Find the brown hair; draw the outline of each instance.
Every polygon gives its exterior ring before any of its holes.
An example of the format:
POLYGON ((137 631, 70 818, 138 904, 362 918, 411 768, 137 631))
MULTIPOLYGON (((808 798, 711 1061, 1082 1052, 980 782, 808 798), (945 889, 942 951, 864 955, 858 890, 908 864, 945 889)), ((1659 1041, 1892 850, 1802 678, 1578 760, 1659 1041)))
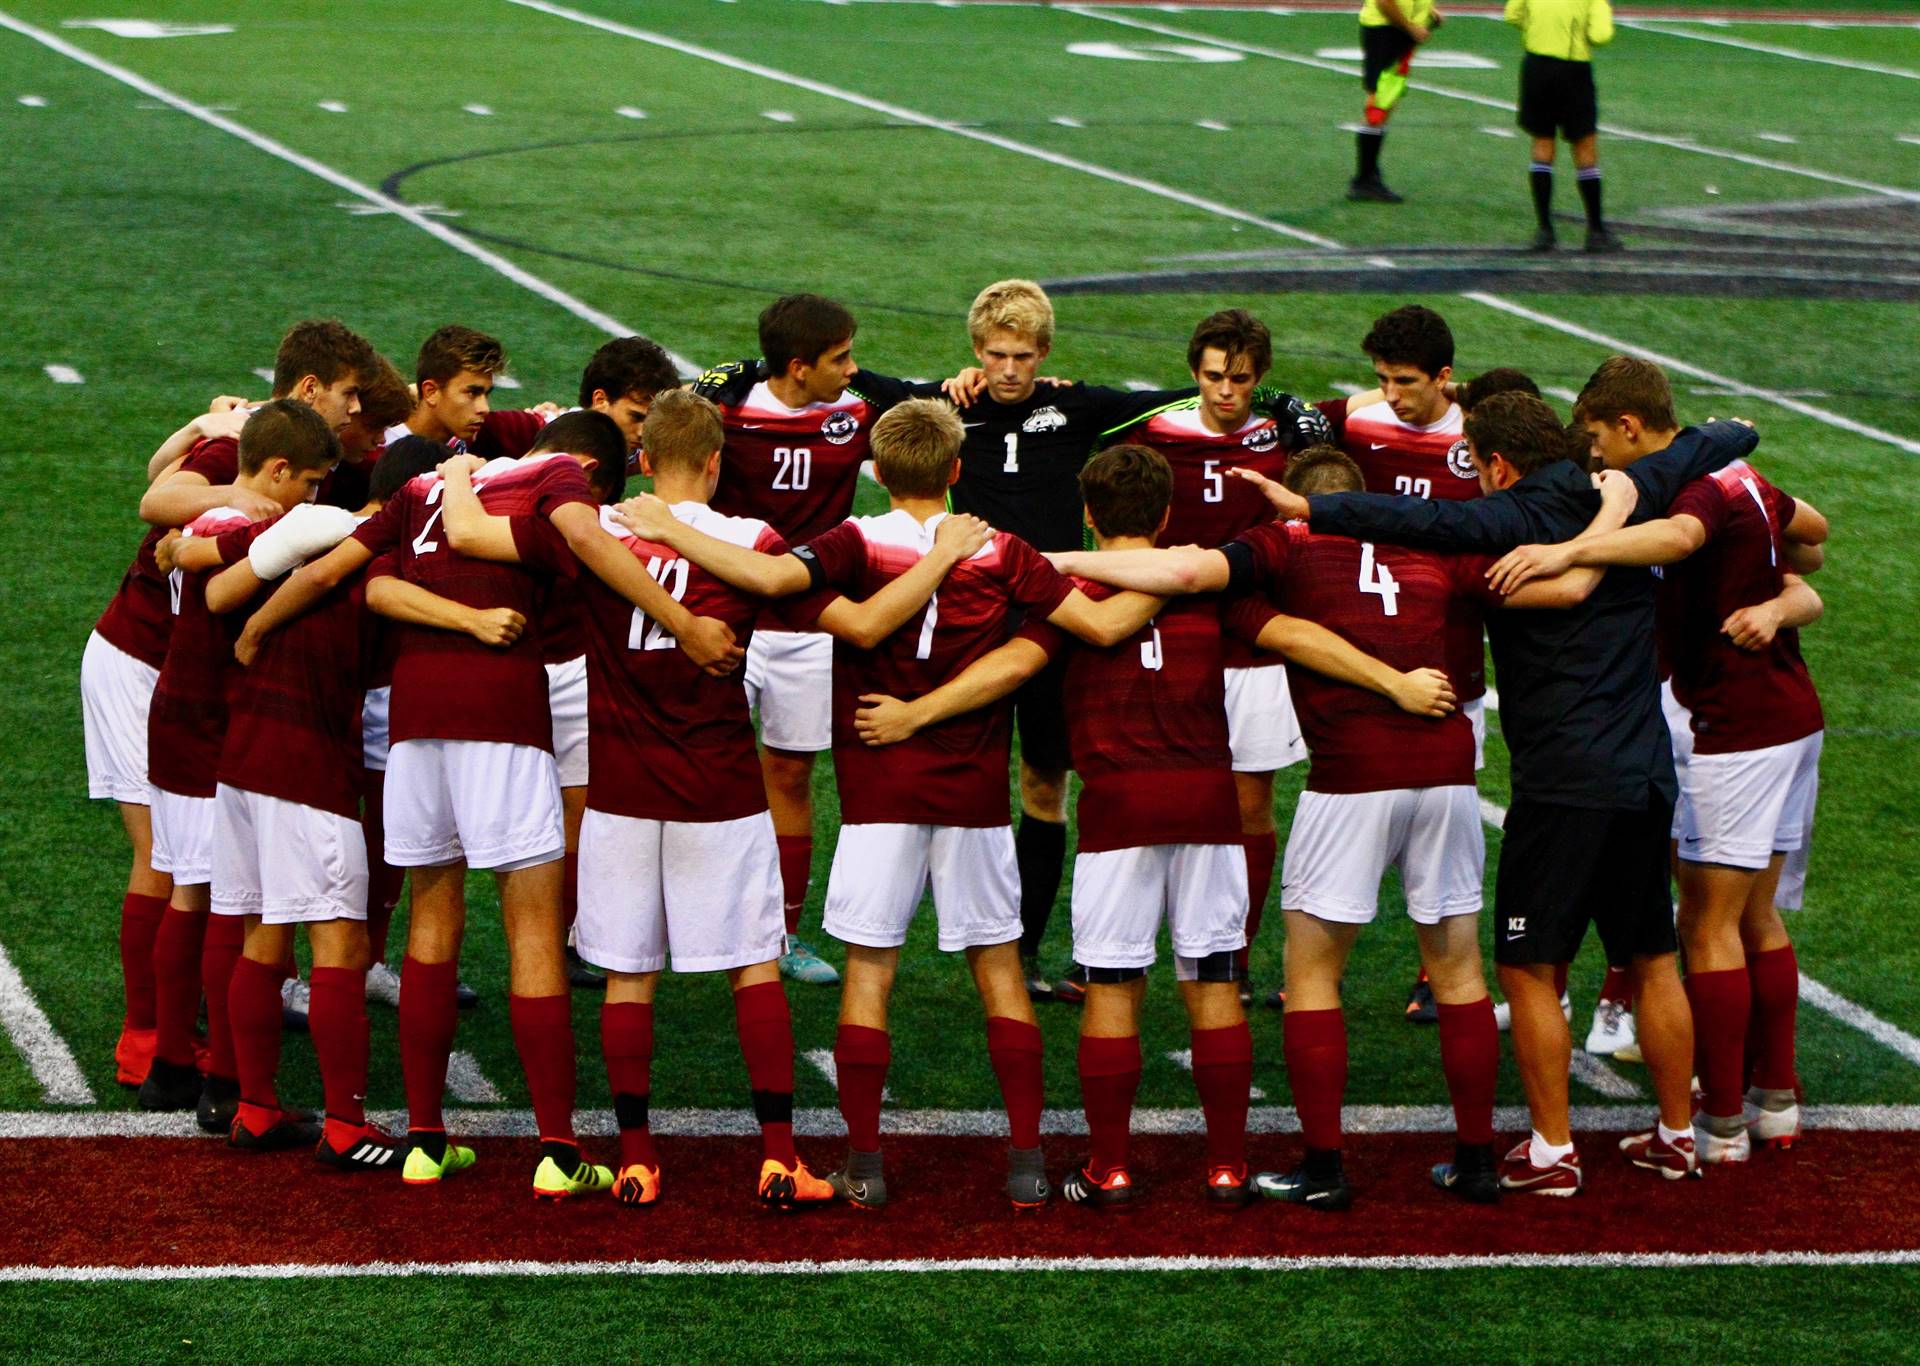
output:
POLYGON ((1362 350, 1373 359, 1388 364, 1411 364, 1431 378, 1454 363, 1455 342, 1449 327, 1439 313, 1420 305, 1405 305, 1380 316, 1362 341, 1362 350))
POLYGON ((1463 411, 1471 411, 1475 406, 1498 393, 1519 392, 1539 396, 1541 392, 1536 382, 1521 370, 1509 367, 1495 367, 1477 376, 1458 392, 1458 402, 1463 411))
POLYGON ((597 349, 585 367, 580 381, 578 406, 592 407, 594 391, 601 391, 610 403, 631 396, 646 398, 680 386, 680 376, 671 359, 660 345, 641 335, 610 340, 597 349))
POLYGON ((1569 440, 1566 427, 1549 406, 1539 398, 1518 391, 1495 395, 1473 409, 1465 419, 1465 432, 1482 462, 1490 462, 1496 454, 1506 459, 1523 477, 1562 459, 1576 459, 1584 463, 1584 445, 1576 452, 1569 440))
POLYGON ((759 315, 758 328, 761 347, 771 378, 784 378, 792 361, 813 365, 823 353, 854 336, 858 327, 852 314, 839 302, 816 294, 804 293, 779 297, 759 315))
POLYGON ((659 392, 655 398, 642 431, 642 446, 655 472, 668 468, 690 473, 704 470, 708 458, 724 444, 723 421, 713 402, 689 390, 676 388, 659 392))
POLYGON ((1051 348, 1055 323, 1052 304, 1040 285, 1028 279, 1007 279, 992 283, 980 291, 969 309, 967 323, 970 339, 976 348, 984 345, 990 332, 998 328, 1031 339, 1041 350, 1051 348))
POLYGON ((1092 523, 1103 537, 1155 537, 1171 503, 1173 478, 1169 463, 1159 452, 1139 444, 1121 444, 1107 448, 1090 459, 1080 473, 1080 490, 1092 523))
POLYGON ((450 324, 437 329, 423 344, 416 361, 416 379, 424 398, 424 387, 428 380, 443 388, 464 370, 491 377, 506 369, 506 358, 502 344, 495 338, 471 328, 450 324))
POLYGON ((371 354, 371 368, 361 371, 360 410, 357 420, 377 437, 386 429, 407 419, 414 407, 414 399, 403 376, 389 360, 376 352, 371 354))
POLYGON ((287 397, 302 379, 311 374, 324 387, 331 387, 350 374, 357 375, 364 386, 378 358, 371 344, 337 320, 310 320, 297 323, 284 335, 277 350, 271 391, 275 397, 287 397))
POLYGON ((1299 452, 1288 461, 1283 482, 1289 490, 1304 497, 1343 492, 1359 492, 1365 489, 1364 475, 1357 463, 1343 451, 1328 444, 1316 444, 1299 452))
POLYGON ((1267 326, 1246 310, 1235 308, 1215 312, 1200 322, 1190 338, 1187 354, 1189 370, 1198 370, 1204 352, 1210 348, 1220 349, 1229 360, 1243 356, 1253 363, 1256 379, 1270 370, 1272 358, 1271 334, 1267 326))
POLYGON ((1667 431, 1678 427, 1670 384, 1662 369, 1652 362, 1630 356, 1614 356, 1603 362, 1588 380, 1576 400, 1574 414, 1576 422, 1599 421, 1616 424, 1623 415, 1631 414, 1652 430, 1667 431))
POLYGON ((896 497, 926 498, 942 496, 950 485, 952 471, 964 439, 964 428, 954 408, 943 400, 917 399, 898 404, 881 417, 872 430, 870 448, 881 483, 896 497))
POLYGON ((339 441, 327 422, 315 409, 297 399, 273 399, 255 409, 244 424, 238 442, 238 466, 243 475, 258 474, 272 459, 284 459, 296 470, 322 469, 337 462, 343 453, 339 441))

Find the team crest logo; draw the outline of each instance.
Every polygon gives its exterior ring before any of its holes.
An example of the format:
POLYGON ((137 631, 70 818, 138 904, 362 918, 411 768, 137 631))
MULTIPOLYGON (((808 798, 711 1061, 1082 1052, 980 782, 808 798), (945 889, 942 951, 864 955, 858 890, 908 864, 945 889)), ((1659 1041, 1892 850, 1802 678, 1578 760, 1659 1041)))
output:
POLYGON ((853 440, 859 431, 859 423, 852 413, 845 410, 837 410, 829 415, 823 422, 821 432, 827 441, 836 445, 843 445, 853 440))
POLYGON ((1021 430, 1025 433, 1034 434, 1063 429, 1067 424, 1067 417, 1055 406, 1049 405, 1034 412, 1022 425, 1021 430))
POLYGON ((1279 432, 1277 426, 1270 422, 1266 422, 1242 438, 1241 444, 1251 450, 1258 452, 1264 452, 1274 449, 1279 441, 1279 432))
POLYGON ((1460 478, 1467 479, 1477 477, 1471 458, 1467 441, 1463 438, 1454 442, 1447 452, 1447 464, 1451 473, 1460 478))

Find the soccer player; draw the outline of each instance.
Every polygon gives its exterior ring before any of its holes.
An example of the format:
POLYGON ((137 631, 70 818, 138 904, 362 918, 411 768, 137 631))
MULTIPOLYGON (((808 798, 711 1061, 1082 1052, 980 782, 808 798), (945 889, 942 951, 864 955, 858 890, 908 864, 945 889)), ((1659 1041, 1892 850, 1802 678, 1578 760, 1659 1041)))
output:
POLYGON ((410 434, 442 442, 458 453, 476 445, 490 456, 516 457, 526 454, 547 418, 536 410, 492 410, 491 394, 507 363, 504 347, 496 338, 460 324, 448 324, 434 331, 421 346, 415 365, 416 402, 406 419, 385 432, 388 443, 410 434))
MULTIPOLYGON (((943 721, 999 700, 1058 658, 1065 658, 1066 713, 1083 782, 1072 904, 1074 953, 1089 977, 1078 1059, 1092 1152, 1062 1184, 1067 1199, 1098 1210, 1130 1207, 1137 1191, 1127 1165, 1129 1117, 1142 1068, 1139 1033, 1141 1007, 1159 925, 1169 924, 1181 992, 1192 1022, 1192 1066, 1207 1122, 1206 1185, 1210 1202, 1239 1209, 1252 1199, 1245 1157, 1245 1122, 1251 1074, 1251 1038, 1235 985, 1235 955, 1245 941, 1246 880, 1228 746, 1221 644, 1224 625, 1269 648, 1279 648, 1293 626, 1257 597, 1244 597, 1225 612, 1216 598, 1178 598, 1125 640, 1106 648, 1077 648, 1053 625, 1036 622, 941 686, 910 701, 870 696, 855 722, 869 745, 895 744, 943 721)), ((1126 444, 1102 451, 1083 470, 1086 517, 1100 550, 1064 558, 1090 569, 1131 549, 1150 548, 1168 518, 1175 477, 1164 457, 1147 447, 1126 444)), ((1321 632, 1323 642, 1379 680, 1421 693, 1418 705, 1446 710, 1448 685, 1437 669, 1405 678, 1321 632)), ((1089 596, 1107 598, 1114 590, 1095 585, 1089 596)))
MULTIPOLYGON (((1120 438, 1152 447, 1166 457, 1175 475, 1169 519, 1162 538, 1170 545, 1217 545, 1271 518, 1271 509, 1252 486, 1226 477, 1227 468, 1253 467, 1277 479, 1293 454, 1328 438, 1327 423, 1315 409, 1286 394, 1267 392, 1256 412, 1255 394, 1273 359, 1268 327, 1245 310, 1228 308, 1205 317, 1190 336, 1186 358, 1199 390, 1195 397, 1163 406, 1120 438)), ((1278 849, 1272 808, 1275 773, 1306 758, 1281 656, 1257 651, 1230 635, 1223 648, 1230 739, 1250 897, 1247 945, 1256 938, 1270 889, 1278 849)))
MULTIPOLYGON (((156 1035, 151 1065, 138 1093, 142 1109, 168 1111, 195 1108, 201 1127, 223 1133, 231 1124, 240 1094, 227 1012, 227 980, 241 949, 241 925, 224 917, 216 928, 207 925, 215 846, 215 790, 229 698, 239 672, 232 653, 238 623, 211 614, 206 598, 208 572, 174 571, 174 620, 148 718, 148 779, 151 786, 153 868, 172 878, 172 894, 153 945, 156 1035), (207 1004, 209 1053, 204 1081, 196 1063, 193 1028, 204 988, 207 1004)), ((340 455, 339 443, 324 415, 297 399, 276 399, 256 410, 242 430, 236 461, 236 486, 271 503, 277 515, 309 501, 340 455)), ((222 542, 223 563, 245 552, 251 532, 247 515, 230 507, 202 512, 188 527, 194 537, 248 530, 222 542)))
MULTIPOLYGON (((235 506, 252 518, 276 515, 279 504, 247 487, 236 487, 238 424, 229 416, 219 430, 225 440, 205 441, 197 418, 185 462, 169 473, 177 451, 151 473, 157 477, 142 499, 142 516, 151 527, 89 638, 81 664, 81 694, 89 796, 116 801, 133 852, 121 913, 120 951, 125 1001, 122 1030, 115 1049, 116 1079, 135 1088, 145 1080, 155 1047, 154 953, 172 888, 170 878, 151 867, 152 834, 147 743, 148 713, 158 672, 164 662, 172 616, 167 578, 154 560, 154 549, 166 533, 219 506, 235 506)), ((302 322, 282 337, 275 358, 274 397, 295 397, 320 411, 336 428, 347 424, 357 403, 361 368, 374 353, 366 341, 336 322, 302 322)), ((186 936, 169 944, 170 961, 182 961, 188 949, 186 936)), ((176 933, 202 922, 176 922, 176 933)))
MULTIPOLYGON (((1661 638, 1675 700, 1690 713, 1692 744, 1673 824, 1678 853, 1679 927, 1695 1024, 1697 1070, 1704 1099, 1693 1125, 1702 1162, 1744 1162, 1756 1137, 1768 1144, 1792 1144, 1799 1128, 1793 1036, 1798 990, 1797 963, 1772 895, 1786 854, 1799 846, 1816 791, 1824 722, 1817 694, 1799 650, 1797 628, 1817 618, 1822 604, 1810 587, 1788 584, 1795 548, 1825 542, 1827 522, 1810 504, 1788 497, 1742 460, 1685 486, 1660 518, 1599 539, 1514 552, 1515 579, 1569 564, 1668 566, 1661 581, 1661 638), (1751 1134, 1742 1107, 1748 1064, 1754 1068, 1751 1134)), ((1576 415, 1607 465, 1621 469, 1674 443, 1678 426, 1667 376, 1650 361, 1617 356, 1597 369, 1576 402, 1576 415)))
POLYGON ((611 339, 596 350, 583 370, 578 393, 578 407, 605 413, 617 422, 633 456, 630 472, 636 470, 645 422, 655 396, 681 387, 681 375, 662 347, 644 336, 611 339))
MULTIPOLYGON (((758 317, 761 358, 715 367, 700 378, 694 390, 719 406, 727 430, 725 457, 712 505, 716 512, 765 520, 790 546, 800 544, 850 516, 861 465, 868 457, 869 432, 878 416, 913 392, 905 383, 858 368, 852 357, 856 320, 842 304, 817 294, 794 294, 773 301, 758 317)), ((832 645, 824 632, 796 629, 774 617, 755 632, 746 667, 747 694, 759 717, 762 765, 780 852, 788 941, 782 956, 782 975, 804 982, 831 984, 839 974, 796 935, 806 898, 813 852, 812 776, 816 755, 831 746, 832 645)))
POLYGON ((1404 198, 1387 187, 1378 168, 1389 116, 1405 92, 1414 49, 1426 42, 1442 21, 1433 0, 1363 0, 1359 16, 1362 57, 1362 81, 1366 95, 1362 125, 1356 130, 1357 168, 1346 195, 1349 200, 1398 204, 1404 198))
POLYGON ((1537 252, 1553 251, 1557 243, 1551 210, 1557 133, 1569 143, 1587 221, 1586 252, 1618 252, 1624 244, 1604 225, 1597 145, 1597 100, 1592 68, 1593 49, 1611 41, 1615 31, 1610 0, 1505 0, 1505 21, 1522 29, 1525 53, 1521 66, 1517 123, 1532 139, 1529 179, 1537 226, 1530 248, 1537 252))
MULTIPOLYGON (((1678 1178, 1697 1171, 1690 1110, 1692 1024, 1677 966, 1667 867, 1675 783, 1655 680, 1652 576, 1614 571, 1580 605, 1563 612, 1500 612, 1487 620, 1503 695, 1503 727, 1512 759, 1514 802, 1508 814, 1496 890, 1496 964, 1512 1013, 1513 1038, 1534 1130, 1502 1159, 1502 1188, 1565 1196, 1578 1191, 1583 1177, 1568 1125, 1567 1093, 1570 1041, 1555 982, 1558 965, 1570 962, 1590 921, 1597 925, 1610 962, 1633 964, 1639 1037, 1659 1101, 1658 1127, 1634 1139, 1628 1160, 1678 1178)), ((1596 498, 1582 447, 1576 447, 1552 410, 1537 399, 1509 392, 1480 403, 1466 423, 1470 453, 1488 496, 1460 502, 1367 494, 1299 496, 1275 487, 1266 489, 1280 516, 1310 521, 1315 530, 1369 540, 1489 553, 1576 537, 1592 520, 1596 498)), ((1727 423, 1683 430, 1668 449, 1626 470, 1640 497, 1633 516, 1644 519, 1664 510, 1683 484, 1748 452, 1757 439, 1749 426, 1727 423)))

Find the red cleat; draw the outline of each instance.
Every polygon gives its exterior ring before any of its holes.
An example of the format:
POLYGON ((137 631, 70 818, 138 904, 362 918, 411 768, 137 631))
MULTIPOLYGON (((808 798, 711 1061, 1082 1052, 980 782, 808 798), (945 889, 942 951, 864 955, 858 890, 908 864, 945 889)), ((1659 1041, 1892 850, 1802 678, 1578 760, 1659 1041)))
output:
POLYGON ((151 1068, 157 1040, 157 1028, 137 1029, 124 1025, 115 1047, 116 1081, 122 1086, 137 1087, 144 1082, 151 1068))

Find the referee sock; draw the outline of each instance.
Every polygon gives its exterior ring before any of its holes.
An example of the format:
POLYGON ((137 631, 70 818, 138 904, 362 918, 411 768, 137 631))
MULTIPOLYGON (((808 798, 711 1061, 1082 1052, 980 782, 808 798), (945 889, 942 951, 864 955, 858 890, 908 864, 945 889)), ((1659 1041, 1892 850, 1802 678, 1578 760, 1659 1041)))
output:
POLYGON ((1484 997, 1470 1004, 1438 1005, 1441 1062, 1455 1118, 1457 1139, 1463 1145, 1485 1145, 1493 1143, 1493 1116, 1499 1057, 1498 1035, 1491 998, 1484 997))
POLYGON ((1284 1054, 1305 1144, 1309 1150, 1336 1151, 1341 1147, 1341 1109, 1348 1069, 1347 1033, 1342 1009, 1286 1011, 1283 1018, 1284 1054))
POLYGON ((1745 1043, 1751 1002, 1750 985, 1746 968, 1688 973, 1684 982, 1692 1009, 1695 1033, 1695 1068, 1704 1094, 1703 1113, 1711 1117, 1739 1116, 1742 1112, 1745 1043))
POLYGON ((398 1010, 398 1032, 409 1130, 443 1130, 442 1105, 449 1059, 457 1024, 457 961, 425 964, 409 955, 403 959, 398 1010))
POLYGON ((1252 1079, 1252 1038, 1249 1024, 1243 1019, 1238 1025, 1209 1029, 1194 1029, 1191 1034, 1192 1070, 1205 1121, 1208 1167, 1228 1167, 1243 1173, 1246 1167, 1246 1127, 1252 1079))
POLYGON ((843 1024, 838 1027, 834 1052, 838 1085, 839 1108, 848 1130, 849 1145, 854 1151, 872 1153, 879 1150, 879 1120, 891 1050, 890 1036, 886 1030, 843 1024))
MULTIPOLYGON (((203 938, 201 961, 202 987, 206 1001, 209 1075, 237 1080, 238 1072, 235 1058, 229 1006, 229 987, 244 940, 245 922, 242 917, 210 914, 203 938)), ((276 975, 275 988, 277 993, 280 978, 276 975)))
POLYGON ((576 1095, 576 1064, 570 995, 564 994, 541 996, 509 995, 510 1018, 516 1049, 525 1073, 540 1137, 544 1143, 574 1143, 573 1112, 576 1095))
POLYGON ((1602 207, 1602 181, 1600 168, 1596 165, 1578 169, 1576 175, 1577 186, 1582 199, 1589 228, 1597 230, 1603 226, 1602 207))
POLYGON ((242 955, 231 969, 226 1002, 240 1089, 241 1115, 250 1130, 258 1134, 277 1121, 280 1108, 275 1083, 282 1042, 280 965, 261 963, 242 955))
POLYGON ((1009 1121, 1011 1146, 1019 1150, 1039 1147, 1039 1123, 1044 1104, 1041 1033, 1037 1025, 1003 1016, 992 1016, 986 1022, 989 1057, 1000 1086, 1009 1121))
POLYGON ((786 934, 796 934, 807 897, 813 851, 812 835, 798 836, 776 835, 776 841, 783 892, 783 905, 786 934))
POLYGON ((1036 955, 1042 943, 1058 893, 1064 867, 1066 840, 1066 824, 1024 813, 1015 835, 1016 860, 1021 886, 1021 956, 1030 958, 1036 955))
POLYGON ((649 1126, 650 1070, 654 1044, 652 1003, 605 1002, 601 1011, 602 1047, 619 1131, 622 1168, 636 1164, 658 1169, 659 1163, 649 1126))
POLYGON ((1090 1144, 1088 1171, 1098 1180, 1127 1165, 1131 1114, 1142 1072, 1142 1056, 1139 1036, 1093 1037, 1081 1036, 1078 1046, 1078 1069, 1090 1144))
POLYGON ((762 1132, 763 1156, 791 1169, 798 1161, 793 1142, 792 1123, 794 1076, 794 1047, 790 1008, 782 983, 777 979, 736 989, 733 996, 739 1042, 748 1073, 753 1107, 762 1132))
POLYGON ((1356 131, 1357 170, 1355 179, 1363 181, 1377 179, 1380 175, 1379 162, 1385 131, 1384 126, 1367 126, 1356 131))
POLYGON ((167 898, 128 893, 123 898, 119 941, 125 1001, 124 1024, 130 1030, 150 1030, 155 1028, 155 998, 154 943, 167 907, 167 898))
POLYGON ((1749 1029, 1748 1063, 1751 1069, 1751 1085, 1767 1090, 1792 1091, 1798 1083, 1794 1039, 1799 989, 1797 959, 1791 944, 1746 957, 1746 971, 1751 987, 1751 1023, 1749 1029))
POLYGON ((181 1066, 191 1066, 195 1061, 193 1030, 201 996, 200 964, 208 914, 189 912, 169 905, 155 934, 153 954, 155 986, 156 1058, 181 1066))
POLYGON ((1551 162, 1533 161, 1529 168, 1529 180, 1538 226, 1546 232, 1552 232, 1551 202, 1553 193, 1553 168, 1551 162))
POLYGON ((321 1074, 326 1114, 330 1120, 357 1127, 365 1124, 364 1104, 369 1064, 369 1028, 365 1008, 365 973, 353 969, 315 966, 310 974, 310 1031, 321 1074))

